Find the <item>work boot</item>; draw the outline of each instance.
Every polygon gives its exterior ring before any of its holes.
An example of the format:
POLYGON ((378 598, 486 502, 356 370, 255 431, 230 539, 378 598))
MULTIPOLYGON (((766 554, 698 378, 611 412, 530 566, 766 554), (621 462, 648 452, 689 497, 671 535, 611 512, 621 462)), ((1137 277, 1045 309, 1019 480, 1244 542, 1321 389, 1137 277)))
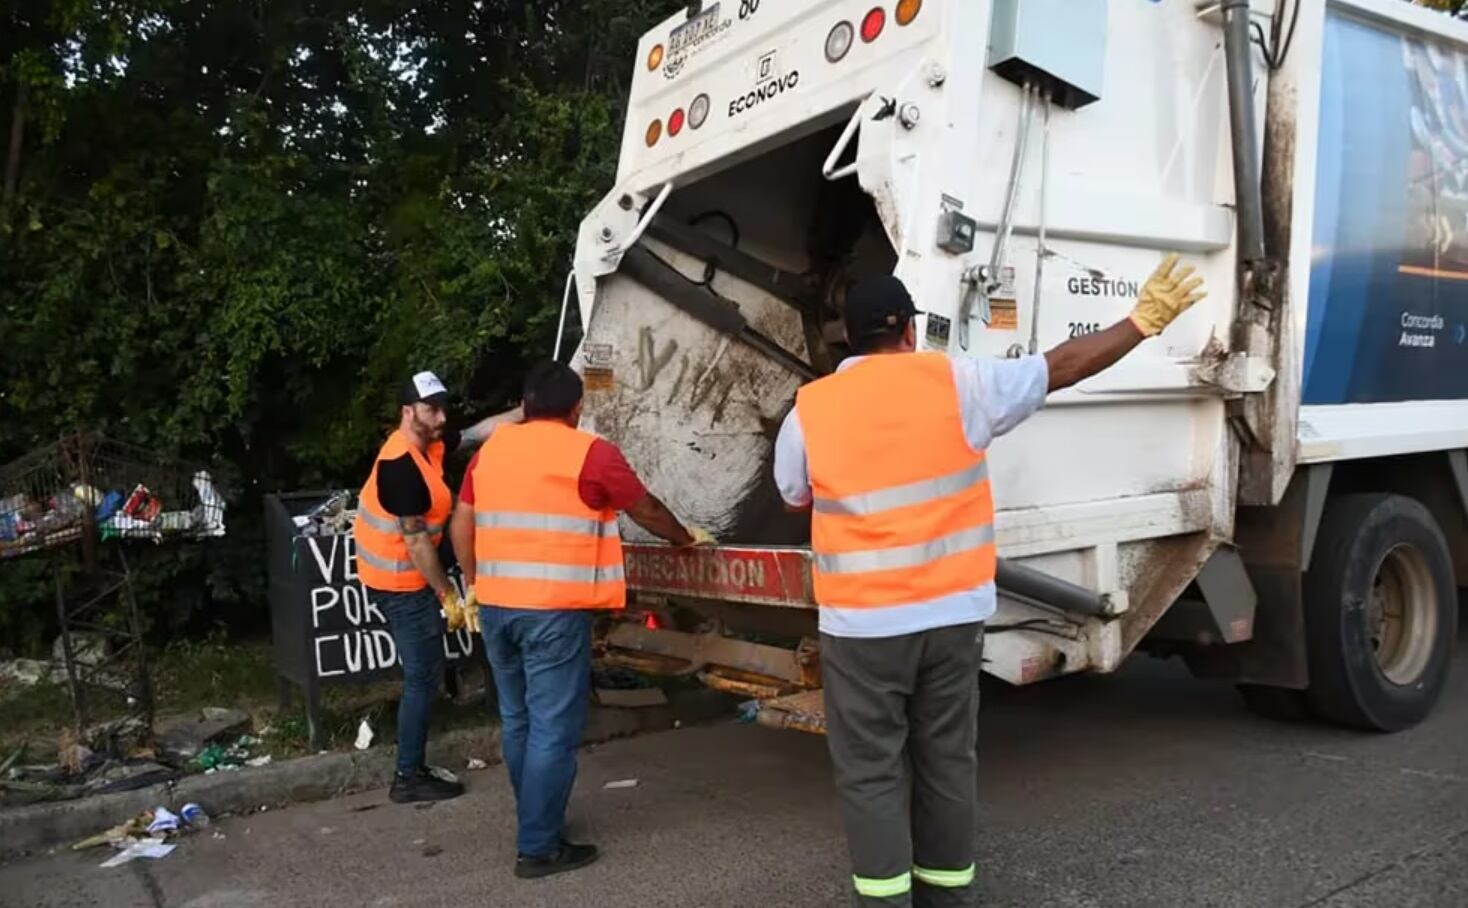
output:
POLYGON ((519 855, 516 860, 515 875, 522 879, 534 879, 575 870, 587 866, 596 861, 600 854, 595 845, 570 843, 563 840, 559 850, 555 855, 546 857, 519 855))
POLYGON ((448 800, 464 794, 464 786, 460 783, 440 778, 425 768, 420 768, 417 772, 407 775, 396 773, 388 796, 393 803, 410 803, 448 800))

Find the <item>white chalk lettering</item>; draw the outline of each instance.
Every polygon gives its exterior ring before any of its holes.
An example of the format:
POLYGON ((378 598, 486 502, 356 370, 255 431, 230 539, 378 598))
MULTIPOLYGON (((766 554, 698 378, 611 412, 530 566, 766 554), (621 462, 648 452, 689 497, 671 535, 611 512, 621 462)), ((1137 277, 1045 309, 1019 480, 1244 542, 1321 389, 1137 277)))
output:
POLYGON ((344 568, 344 579, 348 582, 352 582, 358 580, 357 566, 357 562, 355 554, 355 536, 347 536, 344 545, 346 556, 344 568))
POLYGON ((365 617, 361 591, 358 586, 349 585, 342 588, 341 593, 341 599, 347 619, 354 626, 363 625, 365 617))
POLYGON ((347 674, 345 670, 337 669, 326 671, 322 656, 322 647, 324 643, 341 639, 340 635, 328 635, 315 639, 315 650, 317 677, 324 678, 347 674))
POLYGON ((389 631, 380 628, 371 631, 378 668, 389 668, 396 664, 397 658, 395 643, 389 631))
POLYGON ((311 592, 313 628, 321 628, 321 615, 337 607, 341 598, 341 593, 337 588, 329 586, 314 588, 311 592))
POLYGON ((358 584, 358 588, 365 604, 365 619, 369 622, 381 624, 386 624, 387 620, 377 605, 377 604, 371 601, 370 594, 365 586, 358 584))
POLYGON ((320 572, 322 581, 328 583, 332 582, 338 544, 339 536, 328 537, 331 539, 329 560, 323 555, 319 543, 320 537, 307 537, 307 542, 320 572))

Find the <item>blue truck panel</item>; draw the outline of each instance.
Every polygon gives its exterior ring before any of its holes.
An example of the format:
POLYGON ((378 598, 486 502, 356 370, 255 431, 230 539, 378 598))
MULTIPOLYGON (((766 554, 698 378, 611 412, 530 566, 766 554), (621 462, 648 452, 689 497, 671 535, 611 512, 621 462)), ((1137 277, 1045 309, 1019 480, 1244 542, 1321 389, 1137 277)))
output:
POLYGON ((1303 404, 1333 404, 1468 399, 1468 56, 1449 47, 1428 43, 1331 11, 1325 29, 1314 239, 1305 347, 1303 404))

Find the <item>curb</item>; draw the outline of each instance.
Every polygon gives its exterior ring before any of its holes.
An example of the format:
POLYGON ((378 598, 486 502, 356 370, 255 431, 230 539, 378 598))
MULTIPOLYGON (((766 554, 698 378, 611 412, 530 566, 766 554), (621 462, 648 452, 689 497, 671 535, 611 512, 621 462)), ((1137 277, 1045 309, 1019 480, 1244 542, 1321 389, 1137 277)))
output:
MULTIPOLYGON (((233 772, 189 776, 136 791, 17 808, 0 813, 0 861, 7 861, 50 848, 63 846, 127 821, 142 811, 162 804, 176 806, 191 802, 199 803, 211 817, 322 800, 389 785, 394 768, 395 747, 382 746, 363 752, 317 754, 233 772)), ((582 746, 709 720, 729 713, 732 699, 711 690, 680 691, 668 705, 633 709, 615 709, 592 706, 582 746)), ((493 765, 500 762, 498 724, 482 728, 454 731, 429 740, 430 761, 459 770, 471 755, 493 765)))

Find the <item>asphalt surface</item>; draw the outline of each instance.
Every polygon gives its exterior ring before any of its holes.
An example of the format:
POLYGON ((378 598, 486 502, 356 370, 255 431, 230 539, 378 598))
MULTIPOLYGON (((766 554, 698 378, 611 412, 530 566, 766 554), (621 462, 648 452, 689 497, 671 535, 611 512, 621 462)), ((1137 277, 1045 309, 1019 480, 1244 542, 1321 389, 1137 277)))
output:
MULTIPOLYGON (((1467 614, 1451 689, 1435 715, 1419 728, 1393 736, 1364 735, 1320 727, 1270 723, 1245 713, 1230 687, 1194 682, 1180 665, 1139 658, 1116 676, 1069 679, 1018 691, 987 686, 981 733, 981 817, 978 865, 984 906, 1282 906, 1296 908, 1468 906, 1468 621, 1467 614)), ((572 810, 575 836, 603 846, 603 861, 578 873, 530 883, 512 877, 514 810, 501 768, 470 774, 468 796, 427 809, 389 805, 382 792, 218 822, 163 860, 99 870, 105 852, 63 853, 0 867, 0 905, 201 908, 431 906, 758 906, 839 906, 847 903, 847 870, 823 740, 794 733, 718 723, 612 743, 585 753, 572 810), (604 783, 636 778, 636 788, 607 790, 604 783)))

